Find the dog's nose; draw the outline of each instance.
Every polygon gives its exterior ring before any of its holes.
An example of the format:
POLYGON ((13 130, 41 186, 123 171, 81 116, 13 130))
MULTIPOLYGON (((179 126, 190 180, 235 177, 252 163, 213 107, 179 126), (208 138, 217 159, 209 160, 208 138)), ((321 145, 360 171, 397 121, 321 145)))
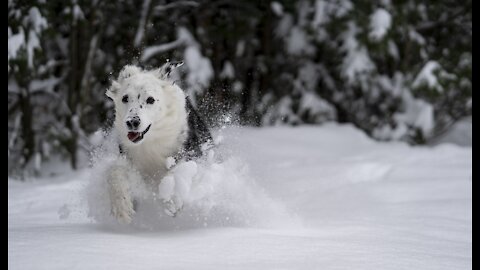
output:
POLYGON ((140 125, 140 118, 137 116, 127 119, 126 123, 127 127, 131 130, 137 130, 140 125))

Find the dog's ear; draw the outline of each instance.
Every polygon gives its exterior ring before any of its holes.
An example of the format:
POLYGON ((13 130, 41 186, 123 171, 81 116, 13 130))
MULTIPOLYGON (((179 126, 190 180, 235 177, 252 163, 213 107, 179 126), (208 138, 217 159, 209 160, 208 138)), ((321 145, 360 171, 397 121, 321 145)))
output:
POLYGON ((116 96, 120 88, 120 84, 116 81, 112 81, 112 82, 111 86, 107 89, 106 94, 105 92, 106 96, 107 96, 113 100, 115 96, 116 96))
POLYGON ((118 78, 118 82, 121 83, 126 79, 132 76, 141 72, 141 70, 139 67, 132 65, 126 65, 120 72, 118 78))
POLYGON ((167 61, 166 63, 159 68, 155 70, 154 71, 155 76, 160 79, 165 79, 169 78, 170 75, 173 70, 183 65, 184 63, 183 61, 173 62, 167 61))

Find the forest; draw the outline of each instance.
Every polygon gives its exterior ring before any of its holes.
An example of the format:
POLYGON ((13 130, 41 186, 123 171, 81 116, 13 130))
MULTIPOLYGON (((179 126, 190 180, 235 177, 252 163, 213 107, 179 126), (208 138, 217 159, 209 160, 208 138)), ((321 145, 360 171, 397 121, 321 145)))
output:
POLYGON ((472 114, 472 1, 441 0, 437 2, 405 0, 400 1, 302 0, 296 1, 182 0, 176 1, 154 0, 123 0, 119 1, 85 0, 18 1, 8 0, 8 146, 9 174, 40 171, 43 163, 55 156, 67 159, 73 168, 79 167, 79 155, 90 152, 92 134, 101 129, 107 129, 113 121, 113 104, 104 94, 111 81, 126 63, 148 68, 158 67, 167 61, 184 61, 175 78, 212 126, 221 125, 227 116, 238 125, 257 126, 284 125, 321 125, 327 122, 351 123, 375 140, 386 141, 399 140, 414 144, 427 144, 448 130, 456 122, 472 114))

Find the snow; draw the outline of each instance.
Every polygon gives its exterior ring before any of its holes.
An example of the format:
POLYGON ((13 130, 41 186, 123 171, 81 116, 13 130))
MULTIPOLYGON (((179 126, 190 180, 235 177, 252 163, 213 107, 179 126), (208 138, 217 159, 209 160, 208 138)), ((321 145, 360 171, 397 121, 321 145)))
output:
POLYGON ((188 69, 187 80, 188 84, 194 92, 200 91, 209 85, 211 79, 213 78, 214 74, 213 68, 210 60, 202 55, 199 47, 195 46, 191 46, 186 48, 184 53, 185 57, 185 62, 188 69))
POLYGON ((142 53, 141 57, 141 61, 146 61, 152 57, 157 54, 164 53, 166 52, 177 48, 183 44, 183 42, 180 38, 176 40, 168 43, 157 45, 146 47, 142 53))
POLYGON ((34 54, 34 50, 40 48, 40 42, 38 37, 36 33, 32 30, 29 31, 27 46, 27 52, 28 60, 27 58, 29 68, 33 68, 33 62, 34 54))
POLYGON ((398 60, 400 57, 399 51, 397 46, 394 42, 390 40, 388 43, 388 51, 390 55, 391 56, 396 60, 398 60))
POLYGON ((442 88, 438 81, 437 77, 434 72, 435 72, 442 69, 439 63, 435 61, 431 60, 430 59, 424 66, 417 76, 412 84, 412 88, 416 88, 426 84, 429 88, 438 89, 440 92, 442 88))
POLYGON ((150 6, 151 0, 144 0, 142 7, 141 15, 138 26, 134 41, 134 45, 138 47, 139 46, 140 46, 142 41, 145 34, 145 28, 147 23, 148 17, 148 12, 150 8, 150 6))
POLYGON ((412 28, 409 28, 409 38, 414 41, 418 43, 420 45, 425 45, 426 43, 426 41, 424 37, 419 33, 412 28))
POLYGON ((371 71, 375 69, 375 65, 370 58, 367 50, 364 46, 360 45, 356 37, 359 30, 353 22, 348 22, 348 29, 343 33, 342 38, 344 42, 341 49, 347 53, 343 60, 341 67, 342 75, 347 78, 350 83, 354 82, 357 75, 363 74, 371 71))
POLYGON ((371 15, 370 20, 370 32, 369 36, 371 40, 377 41, 381 40, 383 38, 390 28, 392 23, 392 19, 390 13, 384 9, 383 8, 379 8, 371 15))
POLYGON ((315 27, 325 23, 329 22, 331 18, 338 18, 346 16, 354 7, 350 0, 340 0, 332 1, 320 0, 316 0, 313 8, 314 10, 313 26, 315 27))
POLYGON ((82 10, 78 4, 75 4, 73 7, 73 16, 75 19, 76 20, 84 20, 85 18, 85 16, 82 10))
POLYGON ((36 33, 40 33, 43 30, 48 26, 47 20, 43 17, 37 7, 33 7, 29 9, 29 19, 33 29, 36 33))
POLYGON ((168 11, 168 10, 177 8, 181 8, 182 6, 187 7, 195 7, 199 6, 199 3, 194 1, 190 1, 184 0, 185 1, 180 1, 172 2, 167 4, 161 5, 155 5, 154 10, 155 14, 159 14, 162 12, 168 11))
POLYGON ((398 122, 407 124, 418 128, 422 131, 424 135, 428 137, 432 131, 434 127, 434 110, 432 105, 422 100, 411 97, 406 103, 406 108, 404 113, 397 113, 394 117, 398 122))
MULTIPOLYGON (((277 26, 274 31, 275 36, 283 38, 288 37, 286 36, 290 33, 294 22, 293 19, 292 15, 289 14, 285 14, 280 20, 277 26)), ((241 55, 238 54, 238 46, 237 49, 237 57, 241 55)), ((244 43, 243 45, 242 43, 242 53, 243 51, 244 43)))
POLYGON ((243 56, 243 55, 245 51, 245 41, 241 40, 237 43, 237 45, 235 51, 235 55, 236 57, 240 57, 243 56))
MULTIPOLYGON (((12 60, 17 58, 18 51, 22 49, 26 49, 27 53, 27 62, 29 67, 32 68, 33 66, 34 50, 40 48, 39 36, 41 33, 48 25, 46 20, 41 14, 37 7, 33 7, 29 9, 29 16, 24 18, 30 23, 31 28, 28 32, 28 36, 26 36, 23 28, 19 26, 18 33, 13 34, 11 29, 12 28, 8 27, 8 61, 12 60)), ((10 65, 8 65, 8 69, 10 70, 10 65)))
POLYGON ((316 0, 315 3, 315 10, 314 17, 312 23, 313 27, 318 27, 322 26, 323 23, 327 22, 328 18, 326 12, 327 11, 326 8, 327 3, 325 1, 321 0, 316 0))
POLYGON ((23 29, 21 27, 17 34, 12 34, 12 32, 10 28, 8 28, 8 62, 12 59, 16 59, 19 50, 25 46, 25 37, 23 29))
POLYGON ((399 140, 408 134, 408 127, 413 127, 419 130, 425 138, 429 138, 432 133, 435 126, 435 117, 433 105, 423 100, 415 98, 408 90, 401 93, 402 97, 403 107, 402 111, 394 114, 393 118, 397 126, 393 129, 388 126, 383 126, 374 130, 373 134, 376 138, 386 140, 392 139, 395 140, 399 140))
POLYGON ((305 92, 302 96, 300 100, 299 109, 299 114, 302 115, 307 112, 314 117, 313 123, 322 123, 326 121, 336 119, 336 109, 329 103, 325 100, 319 96, 313 93, 309 92, 305 92))
POLYGON ((329 35, 325 26, 326 24, 330 22, 330 18, 331 14, 328 12, 331 12, 329 6, 332 5, 323 0, 317 0, 315 3, 314 10, 315 8, 314 16, 311 24, 313 29, 315 30, 316 35, 316 40, 320 42, 324 42, 329 39, 329 35))
POLYGON ((433 142, 434 144, 445 143, 450 143, 463 146, 472 146, 473 137, 472 136, 473 132, 472 117, 470 116, 461 119, 455 123, 453 125, 449 130, 440 136, 433 142))
POLYGON ((142 53, 141 61, 146 61, 152 57, 157 54, 164 53, 168 51, 176 49, 183 45, 198 46, 197 42, 195 41, 193 37, 187 29, 182 27, 177 30, 177 39, 174 41, 162 44, 150 46, 146 47, 142 53))
POLYGON ((25 182, 8 179, 8 259, 10 269, 283 269, 472 269, 472 148, 443 144, 432 147, 412 147, 402 143, 382 143, 373 141, 352 126, 329 123, 321 126, 254 128, 226 128, 221 135, 224 139, 216 151, 224 159, 185 163, 186 168, 177 169, 186 180, 204 179, 212 189, 204 189, 203 198, 224 210, 203 215, 213 220, 189 224, 185 213, 192 210, 186 205, 176 218, 164 216, 159 219, 164 222, 155 228, 145 229, 96 222, 87 217, 88 207, 85 196, 88 184, 100 178, 89 169, 32 179, 25 182), (250 217, 252 222, 220 222, 216 218, 227 220, 228 216, 241 221, 242 217, 250 217))
MULTIPOLYGON (((272 106, 270 106, 265 114, 262 118, 262 124, 267 125, 272 124, 277 125, 285 123, 290 123, 297 124, 301 122, 297 114, 293 113, 292 106, 293 100, 288 96, 284 96, 279 100, 272 106)), ((271 99, 271 95, 264 95, 264 103, 267 103, 271 99)))
POLYGON ((284 13, 283 6, 279 2, 273 1, 270 5, 271 9, 275 15, 280 16, 282 16, 284 13))
MULTIPOLYGON (((177 40, 183 41, 184 46, 185 44, 184 57, 184 61, 186 65, 187 71, 186 81, 188 86, 188 90, 193 93, 200 93, 209 86, 210 82, 214 75, 214 72, 212 64, 209 58, 204 56, 201 51, 201 47, 189 30, 181 26, 177 32, 177 40)), ((195 102, 194 96, 191 102, 195 102)))
POLYGON ((29 82, 29 88, 31 92, 44 91, 52 93, 54 93, 53 88, 57 85, 62 81, 62 79, 53 77, 47 79, 41 80, 36 79, 29 82))
POLYGON ((230 61, 226 61, 224 64, 222 71, 220 73, 220 78, 227 79, 234 79, 235 75, 234 67, 230 61))
POLYGON ((303 54, 310 55, 314 53, 315 52, 315 48, 311 45, 307 35, 303 29, 297 26, 294 26, 291 30, 289 37, 287 39, 287 50, 289 54, 294 55, 299 55, 303 54))
POLYGON ((39 38, 36 32, 32 28, 28 33, 28 39, 27 41, 22 27, 17 34, 12 34, 9 27, 8 40, 8 59, 9 61, 17 58, 17 55, 20 50, 24 48, 27 52, 27 62, 29 67, 32 68, 33 66, 34 50, 40 48, 40 43, 39 38))
MULTIPOLYGON (((299 93, 300 98, 298 106, 297 115, 308 116, 307 118, 308 123, 321 123, 330 120, 336 119, 336 110, 333 106, 320 96, 311 90, 317 88, 319 76, 318 75, 320 66, 307 61, 299 68, 297 77, 294 81, 294 91, 299 93)), ((293 104, 289 103, 290 107, 293 104)))

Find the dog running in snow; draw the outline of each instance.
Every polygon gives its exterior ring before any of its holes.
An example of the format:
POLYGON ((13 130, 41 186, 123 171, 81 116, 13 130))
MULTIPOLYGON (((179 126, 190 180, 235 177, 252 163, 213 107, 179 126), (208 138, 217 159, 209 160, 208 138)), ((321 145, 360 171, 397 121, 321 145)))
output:
MULTIPOLYGON (((115 109, 114 129, 118 135, 120 152, 141 175, 156 185, 150 185, 153 189, 158 187, 160 180, 167 174, 169 167, 168 163, 171 158, 188 160, 202 155, 205 148, 213 143, 211 134, 205 123, 194 109, 190 101, 181 88, 168 79, 171 71, 184 63, 167 62, 161 68, 150 70, 144 70, 136 66, 130 65, 125 66, 119 74, 117 80, 112 81, 110 88, 106 91, 106 95, 113 100, 115 109)), ((124 163, 120 162, 109 167, 107 179, 111 204, 111 213, 120 223, 130 223, 135 212, 133 197, 130 190, 127 168, 124 163)))

